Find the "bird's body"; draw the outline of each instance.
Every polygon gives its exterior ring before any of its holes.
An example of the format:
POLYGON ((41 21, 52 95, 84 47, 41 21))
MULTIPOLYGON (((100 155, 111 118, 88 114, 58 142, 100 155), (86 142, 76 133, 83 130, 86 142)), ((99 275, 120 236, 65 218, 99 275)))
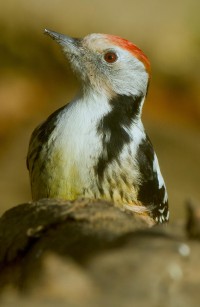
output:
POLYGON ((70 103, 55 112, 32 133, 27 161, 30 175, 33 200, 44 198, 58 198, 72 200, 82 197, 93 199, 104 199, 114 202, 117 206, 129 209, 140 214, 148 215, 158 222, 166 222, 169 217, 167 194, 156 156, 151 143, 145 132, 141 119, 141 112, 147 91, 149 62, 142 52, 133 44, 117 37, 98 34, 93 34, 82 40, 72 39, 54 32, 47 32, 64 47, 64 51, 71 62, 73 68, 80 73, 83 86, 80 95, 70 103), (128 56, 127 66, 123 68, 124 62, 128 56), (128 66, 131 71, 130 76, 127 70, 128 66), (115 64, 114 75, 112 71, 115 64), (95 54, 96 58, 90 58, 95 54))

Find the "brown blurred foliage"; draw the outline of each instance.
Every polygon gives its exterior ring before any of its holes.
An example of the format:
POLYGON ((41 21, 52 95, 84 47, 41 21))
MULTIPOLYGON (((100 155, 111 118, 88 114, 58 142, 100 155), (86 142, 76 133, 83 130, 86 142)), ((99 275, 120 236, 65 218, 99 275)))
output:
POLYGON ((200 24, 199 20, 200 2, 195 0, 170 0, 166 2, 155 0, 151 1, 145 0, 135 1, 129 0, 119 1, 76 0, 42 1, 8 0, 0 4, 0 158, 0 190, 2 202, 0 212, 17 203, 30 199, 28 176, 25 166, 25 160, 29 137, 33 128, 51 112, 71 99, 76 91, 77 83, 57 45, 42 34, 45 27, 59 32, 78 37, 94 32, 109 33, 118 35, 127 38, 143 49, 150 59, 152 66, 152 76, 148 98, 144 108, 143 119, 148 132, 155 146, 168 188, 171 206, 171 216, 176 217, 182 215, 182 203, 187 197, 200 198, 199 184, 200 180, 199 168, 200 162, 200 97, 199 92, 200 70, 200 24))

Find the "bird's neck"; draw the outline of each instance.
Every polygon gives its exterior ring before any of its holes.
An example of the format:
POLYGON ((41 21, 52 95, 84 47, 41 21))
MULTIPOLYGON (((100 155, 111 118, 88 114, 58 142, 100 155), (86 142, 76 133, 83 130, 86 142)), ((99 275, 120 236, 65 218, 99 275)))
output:
POLYGON ((101 93, 93 90, 94 89, 90 89, 82 92, 82 98, 84 102, 88 107, 93 109, 98 118, 109 118, 109 122, 115 122, 116 125, 120 125, 129 126, 133 121, 135 122, 141 119, 142 108, 144 103, 145 97, 143 94, 133 95, 116 94, 108 95, 103 89, 101 93))

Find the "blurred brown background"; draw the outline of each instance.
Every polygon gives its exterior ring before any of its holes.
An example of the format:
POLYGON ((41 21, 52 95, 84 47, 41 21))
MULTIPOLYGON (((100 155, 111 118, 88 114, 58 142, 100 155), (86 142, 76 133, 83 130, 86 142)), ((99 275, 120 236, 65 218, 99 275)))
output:
POLYGON ((78 86, 58 46, 43 34, 44 27, 73 36, 80 37, 93 32, 109 33, 121 36, 130 40, 141 48, 148 56, 152 64, 152 76, 148 98, 144 107, 143 116, 144 124, 157 152, 161 167, 168 189, 172 219, 183 216, 184 212, 184 201, 188 198, 200 201, 200 88, 200 22, 199 18, 200 6, 200 0, 170 0, 166 1, 154 0, 122 0, 99 1, 95 0, 45 0, 41 1, 31 0, 8 0, 1 1, 0 8, 0 159, 0 214, 8 208, 17 204, 31 199, 29 185, 28 175, 25 164, 27 149, 30 135, 34 127, 54 110, 69 101, 74 95, 78 86))

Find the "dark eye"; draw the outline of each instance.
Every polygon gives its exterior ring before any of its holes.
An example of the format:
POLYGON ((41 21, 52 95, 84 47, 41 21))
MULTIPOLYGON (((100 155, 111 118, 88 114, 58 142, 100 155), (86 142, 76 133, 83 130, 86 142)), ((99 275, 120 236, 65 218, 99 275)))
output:
POLYGON ((116 53, 110 51, 110 52, 105 53, 104 58, 105 61, 109 63, 113 63, 116 62, 117 58, 118 58, 116 54, 116 53))

